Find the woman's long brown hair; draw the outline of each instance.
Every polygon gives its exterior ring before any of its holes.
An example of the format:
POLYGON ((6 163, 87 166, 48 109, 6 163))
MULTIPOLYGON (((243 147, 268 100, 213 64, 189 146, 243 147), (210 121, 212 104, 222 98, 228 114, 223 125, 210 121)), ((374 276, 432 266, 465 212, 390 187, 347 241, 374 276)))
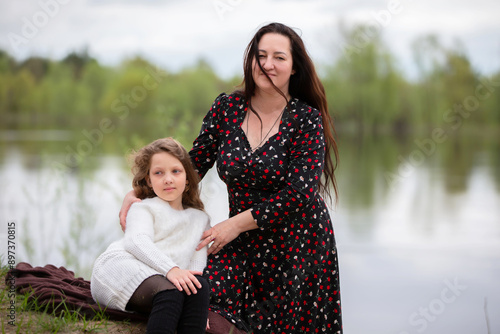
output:
MULTIPOLYGON (((271 23, 259 29, 250 42, 245 51, 244 69, 243 90, 237 92, 243 95, 250 104, 250 110, 255 112, 251 106, 251 97, 254 96, 256 85, 252 75, 252 65, 253 59, 258 59, 258 45, 262 36, 268 33, 277 33, 289 38, 291 46, 294 74, 290 77, 289 90, 289 94, 293 97, 297 98, 320 111, 322 118, 326 146, 325 153, 324 182, 322 179, 319 185, 319 191, 329 196, 331 195, 328 185, 332 184, 336 201, 338 197, 338 188, 334 172, 337 167, 337 163, 339 159, 338 149, 335 137, 336 135, 334 124, 329 112, 324 88, 317 74, 313 63, 307 52, 304 44, 301 38, 294 30, 287 26, 280 23, 271 23)), ((288 106, 289 102, 284 92, 274 85, 269 77, 262 67, 260 61, 256 61, 258 65, 278 93, 283 96, 288 106)))
POLYGON ((182 204, 185 208, 189 207, 201 210, 205 209, 200 197, 200 191, 198 186, 200 179, 192 164, 190 157, 187 151, 179 142, 170 137, 156 140, 142 148, 137 152, 133 154, 134 163, 132 169, 134 176, 132 183, 133 188, 138 198, 142 199, 155 197, 156 195, 153 190, 148 184, 148 180, 152 158, 154 154, 164 152, 171 154, 181 162, 186 173, 187 186, 182 196, 182 204))

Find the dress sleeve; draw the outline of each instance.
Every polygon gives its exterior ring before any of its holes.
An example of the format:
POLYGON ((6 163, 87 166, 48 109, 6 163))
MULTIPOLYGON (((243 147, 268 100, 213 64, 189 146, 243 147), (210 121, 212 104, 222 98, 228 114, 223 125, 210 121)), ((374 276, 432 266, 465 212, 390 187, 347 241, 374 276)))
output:
POLYGON ((213 166, 217 158, 217 153, 220 136, 222 131, 221 116, 224 111, 227 110, 227 95, 223 92, 214 101, 211 108, 203 120, 202 126, 199 134, 193 143, 193 147, 189 153, 194 166, 202 179, 208 170, 213 166))
POLYGON ((153 214, 145 204, 141 203, 134 203, 131 207, 127 215, 126 222, 127 226, 124 238, 124 244, 125 250, 132 254, 140 261, 146 264, 152 268, 165 275, 174 267, 178 265, 174 261, 157 247, 154 242, 154 218, 153 214))
POLYGON ((285 182, 285 187, 262 202, 252 207, 251 212, 254 219, 258 226, 262 229, 271 228, 273 224, 282 220, 289 215, 308 215, 304 209, 315 203, 318 193, 319 183, 323 172, 325 152, 325 143, 321 113, 316 109, 307 107, 299 127, 297 134, 292 138, 289 153, 289 167, 285 182))

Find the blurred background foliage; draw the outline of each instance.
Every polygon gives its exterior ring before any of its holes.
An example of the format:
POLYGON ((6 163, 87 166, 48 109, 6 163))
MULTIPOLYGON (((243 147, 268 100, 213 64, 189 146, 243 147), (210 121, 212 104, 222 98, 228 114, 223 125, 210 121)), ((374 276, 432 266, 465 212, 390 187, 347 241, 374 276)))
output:
MULTIPOLYGON (((136 147, 158 137, 174 136, 189 147, 199 130, 202 119, 219 93, 233 91, 242 80, 239 76, 229 79, 221 79, 203 59, 179 72, 171 73, 140 57, 125 60, 119 66, 111 67, 102 65, 85 50, 68 54, 63 60, 53 60, 35 56, 19 62, 0 49, 0 130, 34 130, 61 129, 79 131, 99 128, 103 119, 110 121, 104 125, 112 129, 115 140, 104 140, 98 148, 107 152, 121 152, 127 147, 136 147)), ((433 129, 440 127, 452 136, 454 132, 496 135, 500 124, 500 72, 483 75, 476 71, 459 43, 451 48, 442 45, 437 36, 423 36, 413 42, 413 55, 418 72, 416 78, 407 78, 397 60, 385 44, 380 32, 371 27, 360 25, 348 28, 340 27, 343 52, 330 63, 318 65, 339 135, 367 138, 383 134, 395 135, 403 143, 417 133, 432 134, 433 129), (490 82, 488 90, 482 90, 483 97, 473 111, 458 113, 456 107, 472 101, 477 92, 477 86, 490 82)), ((83 135, 77 134, 74 140, 81 140, 83 135)))

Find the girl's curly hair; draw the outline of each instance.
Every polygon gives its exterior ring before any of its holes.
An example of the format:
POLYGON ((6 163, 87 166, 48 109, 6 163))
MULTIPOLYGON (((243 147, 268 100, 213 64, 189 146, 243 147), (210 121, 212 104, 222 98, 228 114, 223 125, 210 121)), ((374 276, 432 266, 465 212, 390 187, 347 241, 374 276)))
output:
POLYGON ((199 175, 195 170, 193 166, 189 155, 185 148, 175 139, 169 137, 156 140, 137 151, 132 154, 133 162, 132 172, 134 176, 132 183, 133 188, 138 198, 142 199, 155 197, 156 195, 153 190, 148 184, 148 180, 150 169, 151 161, 154 154, 164 152, 171 154, 181 162, 186 172, 187 185, 182 197, 182 206, 203 210, 204 206, 200 198, 200 191, 198 186, 200 181, 199 175))

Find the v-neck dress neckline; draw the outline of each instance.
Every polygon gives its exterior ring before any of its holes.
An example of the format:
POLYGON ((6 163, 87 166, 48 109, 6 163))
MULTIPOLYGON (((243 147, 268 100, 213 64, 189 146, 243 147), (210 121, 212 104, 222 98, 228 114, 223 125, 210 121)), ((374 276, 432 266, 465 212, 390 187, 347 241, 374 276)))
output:
POLYGON ((259 153, 262 149, 268 145, 282 132, 285 118, 288 113, 288 107, 282 112, 281 117, 279 122, 278 131, 266 139, 261 145, 254 149, 252 147, 249 141, 247 134, 243 128, 243 123, 248 113, 253 111, 247 108, 246 112, 242 113, 243 120, 240 122, 239 129, 242 138, 241 143, 243 143, 243 148, 247 151, 247 156, 251 156, 259 153))

